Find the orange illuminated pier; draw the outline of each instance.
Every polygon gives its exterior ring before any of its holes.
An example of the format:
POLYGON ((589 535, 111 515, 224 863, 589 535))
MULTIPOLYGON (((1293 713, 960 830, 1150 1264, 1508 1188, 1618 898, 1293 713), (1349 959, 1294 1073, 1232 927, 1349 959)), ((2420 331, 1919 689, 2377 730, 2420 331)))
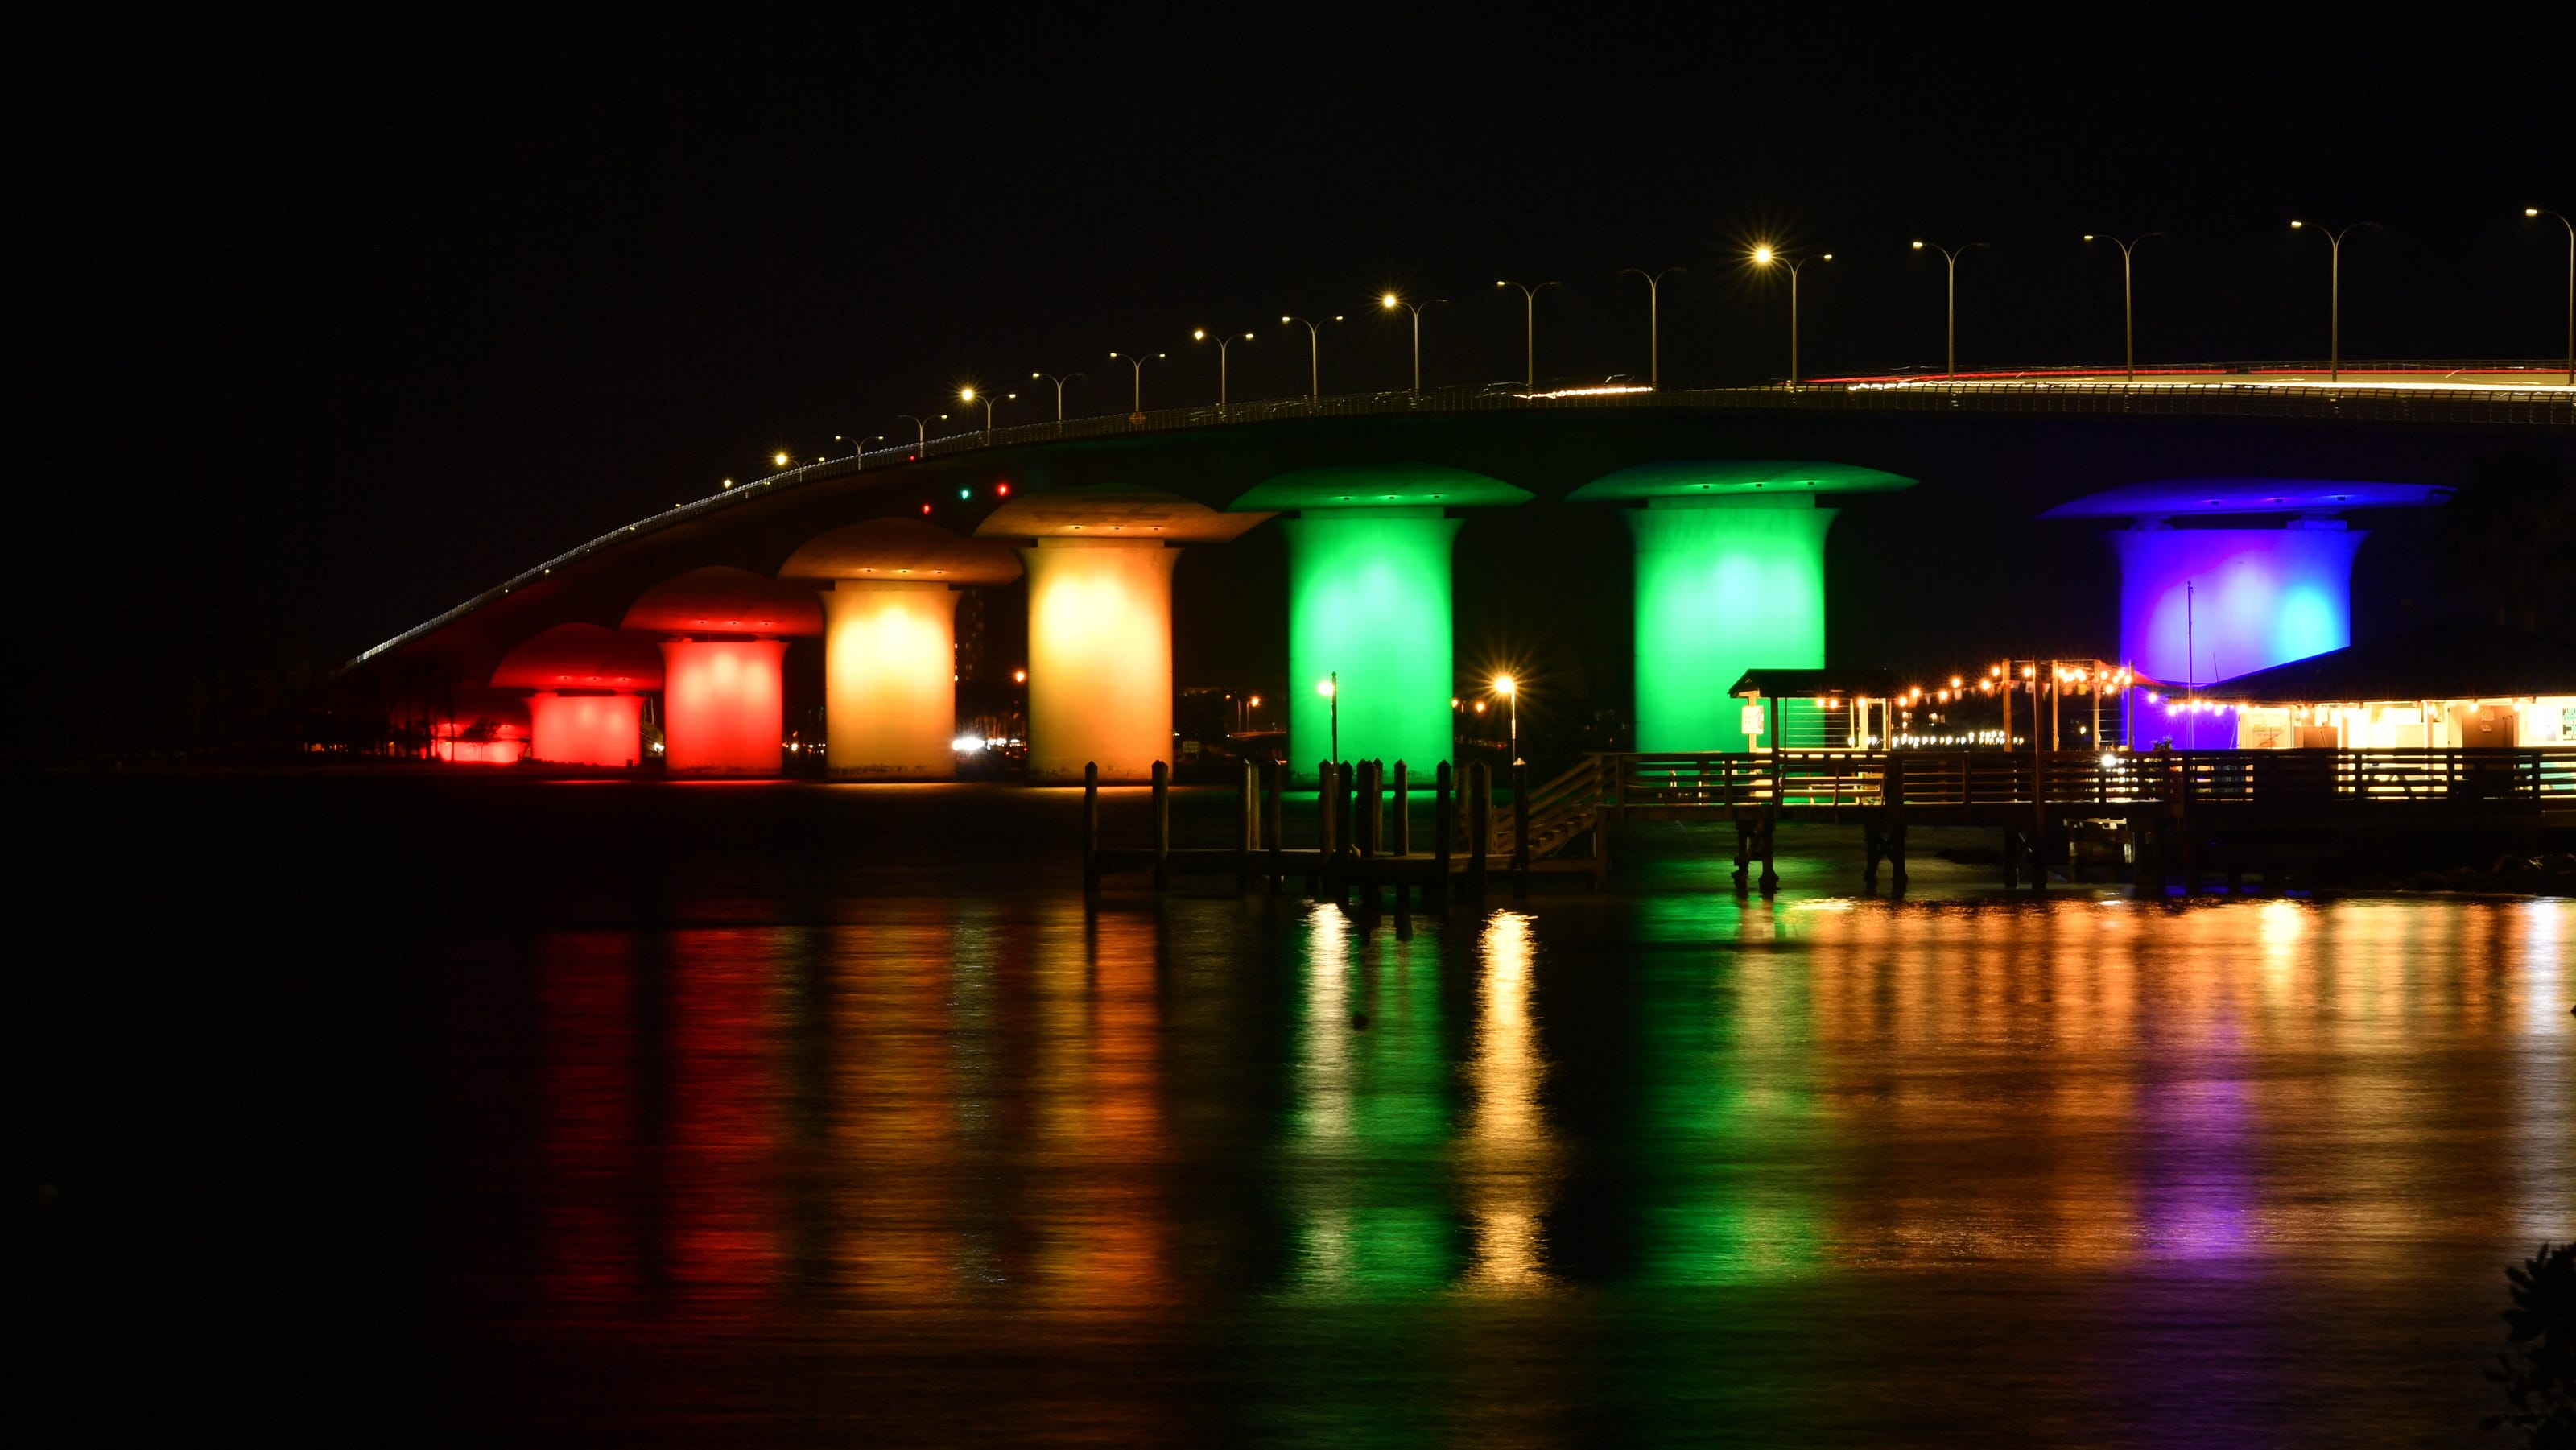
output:
POLYGON ((1181 544, 1230 541, 1269 517, 1269 513, 1222 513, 1168 492, 1128 485, 1102 483, 1016 498, 997 509, 977 530, 978 537, 1029 540, 1020 551, 1029 576, 1029 778, 1039 782, 1078 782, 1086 764, 1096 762, 1105 780, 1142 781, 1172 752, 1171 578, 1181 544))
POLYGON ((674 774, 762 776, 780 772, 783 725, 783 664, 788 638, 821 633, 821 613, 811 596, 743 569, 714 565, 691 571, 646 591, 625 614, 626 630, 661 634, 666 665, 663 698, 666 767, 674 774))
POLYGON ((946 779, 955 776, 956 673, 954 619, 959 587, 1008 584, 1022 573, 1018 557, 1004 544, 965 538, 911 518, 885 517, 830 530, 805 543, 780 568, 782 579, 832 582, 820 596, 824 616, 827 761, 833 776, 852 779, 946 779))

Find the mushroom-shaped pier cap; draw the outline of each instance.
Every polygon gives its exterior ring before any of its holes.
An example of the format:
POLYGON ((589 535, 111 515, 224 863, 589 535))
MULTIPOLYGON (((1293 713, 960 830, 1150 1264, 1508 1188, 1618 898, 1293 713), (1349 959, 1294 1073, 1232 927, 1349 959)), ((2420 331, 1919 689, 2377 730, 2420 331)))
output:
POLYGON ((1222 513, 1191 500, 1160 490, 1125 484, 1093 484, 1016 497, 996 510, 975 530, 978 538, 1068 538, 1187 543, 1231 541, 1269 517, 1267 513, 1222 513))
POLYGON ((2247 477, 2199 477, 2131 484, 2088 495, 2046 511, 2041 518, 2117 517, 2156 518, 2173 516, 2262 513, 2325 513, 2357 509, 2439 506, 2451 497, 2453 489, 2433 485, 2247 477))
POLYGON ((1229 511, 1347 508, 1445 508, 1511 506, 1529 501, 1533 494, 1491 477, 1465 470, 1431 464, 1372 464, 1310 468, 1283 474, 1259 484, 1229 505, 1229 511))
POLYGON ((833 775, 852 779, 944 779, 955 775, 956 687, 955 613, 959 587, 1008 584, 1023 572, 1017 552, 999 541, 968 539, 917 519, 882 517, 836 528, 807 541, 781 566, 781 577, 838 583, 820 596, 828 622, 824 647, 827 757, 833 775))
POLYGON ((1668 460, 1622 469, 1593 480, 1568 495, 1569 503, 1760 494, 1897 491, 1915 485, 1915 479, 1865 467, 1824 461, 1719 459, 1715 460, 1668 460))
POLYGON ((958 586, 1007 584, 1021 575, 1022 565, 1010 546, 986 539, 969 539, 912 518, 884 517, 843 526, 814 537, 798 548, 778 570, 780 579, 837 579, 948 584, 958 586))
POLYGON ((662 654, 653 640, 585 623, 568 623, 548 629, 509 652, 490 681, 496 687, 544 690, 574 689, 628 692, 659 690, 663 685, 664 669, 662 654))
POLYGON ((1485 475, 1434 463, 1384 462, 1304 469, 1272 477, 1233 502, 1232 510, 1298 510, 1279 524, 1288 548, 1290 685, 1286 693, 1291 773, 1302 782, 1338 744, 1341 757, 1403 761, 1420 776, 1455 753, 1452 546, 1461 524, 1450 509, 1521 505, 1531 493, 1485 475))
MULTIPOLYGON (((2352 567, 2368 531, 2349 527, 2339 515, 2346 510, 2432 507, 2447 501, 2453 490, 2433 485, 2254 477, 2198 477, 2138 483, 2102 491, 2050 509, 2042 518, 2130 520, 2108 536, 2121 562, 2121 662, 2148 676, 2191 686, 2248 673, 2349 646, 2352 567), (2256 527, 2243 515, 2293 515, 2286 527, 2256 527), (2168 520, 2210 518, 2222 525, 2176 528, 2168 520)), ((2178 744, 2234 746, 2233 723, 2222 718, 2186 717, 2178 731, 2178 744)))
POLYGON ((727 634, 765 636, 807 636, 821 633, 822 615, 813 594, 746 570, 724 566, 711 566, 693 570, 647 590, 630 608, 623 621, 624 630, 683 634, 727 634))
POLYGON ((1759 459, 1662 460, 1611 472, 1572 492, 1569 502, 1645 501, 1646 507, 1624 511, 1635 542, 1636 748, 1649 752, 1745 750, 1751 738, 1727 686, 1749 669, 1813 669, 1825 664, 1824 545, 1838 510, 1818 506, 1818 495, 1891 491, 1912 487, 1914 480, 1879 470, 1828 461, 1759 459))
POLYGON ((1079 781, 1087 763, 1097 763, 1104 780, 1141 780, 1174 752, 1170 579, 1182 550, 1167 545, 1230 541, 1269 517, 1266 513, 1222 513, 1168 492, 1124 484, 1095 484, 1014 498, 990 515, 976 531, 980 538, 1028 538, 1032 545, 1019 551, 1028 568, 1030 778, 1037 781, 1079 781))

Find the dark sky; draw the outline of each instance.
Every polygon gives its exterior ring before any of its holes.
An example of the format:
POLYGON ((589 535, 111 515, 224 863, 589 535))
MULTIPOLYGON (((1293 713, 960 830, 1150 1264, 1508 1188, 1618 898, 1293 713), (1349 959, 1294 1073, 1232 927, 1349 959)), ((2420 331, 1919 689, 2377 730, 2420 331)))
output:
POLYGON ((1110 348, 1175 353, 1148 381, 1148 403, 1213 399, 1214 360, 1185 346, 1193 325, 1254 329, 1234 358, 1238 396, 1302 392, 1304 348, 1274 323, 1282 311, 1356 314, 1326 341, 1327 392, 1402 384, 1403 338, 1368 303, 1387 284, 1453 300, 1428 322, 1429 382, 1484 382, 1518 373, 1521 312, 1493 279, 1563 280, 1539 305, 1541 373, 1597 377, 1644 367, 1642 286, 1617 267, 1690 265, 1665 297, 1665 376, 1677 382, 1760 382, 1785 369, 1785 298, 1734 260, 1758 237, 1837 253, 1804 288, 1809 372, 1939 364, 1942 279, 1910 238, 1993 243, 1960 270, 1963 367, 2117 358, 2117 258, 2079 244, 2080 232, 2166 230, 2138 264, 2141 355, 2177 361, 2322 355, 2326 249, 2288 219, 2383 221, 2346 255, 2348 357, 2546 357, 2561 348, 2565 237, 2519 217, 2528 202, 2576 210, 2565 9, 2410 10, 2400 31, 2353 7, 2272 21, 2067 7, 2003 22, 1966 8, 1894 22, 1878 9, 1441 11, 1426 19, 1005 9, 819 31, 604 15, 596 30, 532 33, 507 14, 172 24, 125 19, 14 37, 8 251, 16 361, 16 632, 144 631, 183 651, 284 638, 339 659, 571 544, 847 432, 885 433, 970 379, 1011 387, 1035 368, 1083 367, 1074 412, 1117 404, 1110 348))

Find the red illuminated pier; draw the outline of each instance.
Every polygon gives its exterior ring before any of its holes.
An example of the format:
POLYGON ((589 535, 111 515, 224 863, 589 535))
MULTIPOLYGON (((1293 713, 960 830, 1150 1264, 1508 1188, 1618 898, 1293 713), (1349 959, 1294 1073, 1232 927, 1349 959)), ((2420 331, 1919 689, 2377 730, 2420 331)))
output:
POLYGON ((663 694, 666 768, 675 774, 761 776, 780 773, 783 729, 783 663, 788 639, 821 633, 821 612, 811 595, 743 569, 712 565, 691 571, 646 591, 625 614, 627 631, 659 633, 666 667, 663 694))

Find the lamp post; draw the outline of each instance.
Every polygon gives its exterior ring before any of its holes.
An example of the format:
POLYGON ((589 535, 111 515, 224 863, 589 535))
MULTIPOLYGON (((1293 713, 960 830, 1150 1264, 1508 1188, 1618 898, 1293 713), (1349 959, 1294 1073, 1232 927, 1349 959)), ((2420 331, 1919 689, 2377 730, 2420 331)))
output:
MULTIPOLYGON (((2330 310, 2330 382, 2339 381, 2339 326, 2340 248, 2345 238, 2356 230, 2379 227, 2376 222, 2358 222, 2350 224, 2339 230, 2323 227, 2316 228, 2329 238, 2331 263, 2330 310)), ((2290 224, 2292 230, 2304 229, 2304 222, 2293 219, 2290 224)))
POLYGON ((2569 245, 2567 328, 2567 346, 2569 386, 2576 389, 2576 224, 2562 214, 2545 208, 2525 207, 2525 218, 2548 216, 2561 221, 2568 233, 2569 245))
POLYGON ((1794 389, 1800 378, 1798 326, 1799 298, 1799 274, 1804 265, 1812 261, 1832 261, 1834 254, 1826 253, 1790 261, 1783 253, 1768 245, 1756 245, 1750 259, 1757 265, 1768 267, 1776 265, 1785 267, 1791 280, 1790 361, 1788 384, 1794 389))
MULTIPOLYGON (((898 416, 900 421, 913 421, 916 425, 917 435, 916 452, 926 451, 926 420, 916 415, 904 414, 898 416)), ((943 421, 946 415, 941 415, 943 421)))
POLYGON ((1621 268, 1619 274, 1635 274, 1646 280, 1649 286, 1650 318, 1650 385, 1659 387, 1659 294, 1660 280, 1674 273, 1686 271, 1687 267, 1675 266, 1652 273, 1635 267, 1621 268))
POLYGON ((1534 391, 1535 387, 1534 362, 1534 303, 1536 293, 1562 284, 1555 281, 1544 282, 1534 287, 1499 279, 1496 284, 1497 288, 1512 287, 1522 291, 1525 298, 1525 386, 1534 391))
MULTIPOLYGON (((1144 355, 1112 351, 1108 356, 1114 360, 1121 359, 1130 361, 1135 370, 1133 413, 1140 419, 1143 413, 1141 398, 1142 363, 1146 360, 1144 355)), ((1158 360, 1165 358, 1168 354, 1156 353, 1151 356, 1158 360)))
POLYGON ((1338 765, 1338 675, 1336 671, 1329 674, 1327 680, 1317 683, 1317 693, 1327 698, 1329 707, 1330 735, 1329 755, 1332 762, 1338 765))
MULTIPOLYGON (((1239 335, 1227 334, 1218 337, 1220 357, 1220 391, 1219 408, 1221 413, 1226 409, 1228 401, 1228 374, 1227 351, 1234 340, 1251 340, 1254 335, 1249 332, 1239 335)), ((1202 328, 1193 330, 1192 341, 1207 341, 1212 335, 1202 328)))
MULTIPOLYGON (((1955 272, 1957 259, 1965 252, 1980 247, 1992 248, 1984 242, 1972 242, 1955 249, 1945 248, 1935 245, 1930 248, 1942 254, 1947 262, 1945 378, 1955 379, 1955 272)), ((1918 240, 1912 243, 1912 249, 1921 250, 1928 246, 1925 242, 1918 240)))
POLYGON ((1085 373, 1075 372, 1064 375, 1052 375, 1032 371, 1031 380, 1049 380, 1054 384, 1057 405, 1056 420, 1060 425, 1064 420, 1064 390, 1066 383, 1073 379, 1083 377, 1085 373))
POLYGON ((1420 328, 1422 307, 1442 304, 1447 299, 1428 299, 1418 304, 1404 299, 1392 291, 1382 294, 1380 301, 1384 310, 1393 311, 1400 308, 1412 314, 1413 392, 1418 395, 1421 389, 1420 328))
POLYGON ((1523 763, 1519 756, 1517 740, 1517 691, 1515 678, 1507 673, 1493 677, 1492 686, 1495 692, 1507 698, 1510 703, 1510 721, 1509 726, 1512 763, 1516 767, 1523 763))
MULTIPOLYGON (((2167 235, 2156 230, 2125 241, 2115 237, 2097 238, 2110 241, 2122 251, 2123 261, 2124 348, 2126 379, 2134 383, 2135 373, 2134 324, 2132 277, 2133 251, 2135 246, 2147 239, 2167 235)), ((2089 243, 2097 240, 2096 234, 2084 234, 2083 240, 2089 243)))
POLYGON ((870 441, 884 442, 884 435, 870 435, 866 437, 835 435, 835 441, 849 441, 853 443, 854 449, 853 461, 855 469, 864 469, 865 444, 870 441))
MULTIPOLYGON (((971 385, 960 389, 959 397, 962 403, 972 406, 980 403, 985 413, 984 431, 986 443, 990 445, 993 428, 993 411, 996 400, 990 393, 980 393, 971 385)), ((1005 394, 1003 400, 1016 400, 1016 393, 1005 394)))
MULTIPOLYGON (((1319 396, 1319 326, 1312 321, 1291 315, 1283 315, 1280 320, 1282 325, 1299 324, 1308 327, 1310 335, 1310 381, 1309 400, 1319 396)), ((1345 320, 1342 316, 1337 315, 1329 319, 1335 322, 1345 320)))

